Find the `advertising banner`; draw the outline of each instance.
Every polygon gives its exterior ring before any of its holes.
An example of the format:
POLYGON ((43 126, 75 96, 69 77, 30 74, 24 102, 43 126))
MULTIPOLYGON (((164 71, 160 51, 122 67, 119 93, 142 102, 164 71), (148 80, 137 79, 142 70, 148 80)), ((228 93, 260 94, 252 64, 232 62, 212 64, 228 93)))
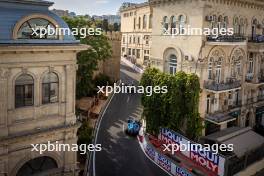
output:
POLYGON ((147 142, 146 141, 144 137, 143 143, 143 147, 145 152, 153 162, 154 162, 169 173, 174 176, 193 176, 195 175, 185 169, 179 166, 172 162, 169 158, 162 154, 158 151, 150 144, 147 142))
MULTIPOLYGON (((185 156, 192 160, 192 161, 196 163, 219 176, 224 176, 224 172, 225 158, 219 154, 216 154, 210 151, 206 150, 205 151, 203 147, 198 150, 193 150, 192 147, 191 147, 186 150, 177 151, 180 152, 185 156)), ((169 129, 163 128, 160 130, 159 139, 165 144, 178 144, 176 145, 185 144, 186 146, 190 146, 199 145, 179 134, 169 129)))

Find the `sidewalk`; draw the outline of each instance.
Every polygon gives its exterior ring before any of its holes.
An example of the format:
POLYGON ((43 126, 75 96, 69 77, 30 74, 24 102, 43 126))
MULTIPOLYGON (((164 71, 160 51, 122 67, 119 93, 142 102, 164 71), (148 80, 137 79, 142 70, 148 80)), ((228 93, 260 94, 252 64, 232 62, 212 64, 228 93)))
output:
POLYGON ((144 73, 144 70, 141 68, 130 62, 130 61, 123 57, 121 57, 121 61, 125 63, 125 64, 133 69, 139 73, 142 73, 140 74, 144 73))

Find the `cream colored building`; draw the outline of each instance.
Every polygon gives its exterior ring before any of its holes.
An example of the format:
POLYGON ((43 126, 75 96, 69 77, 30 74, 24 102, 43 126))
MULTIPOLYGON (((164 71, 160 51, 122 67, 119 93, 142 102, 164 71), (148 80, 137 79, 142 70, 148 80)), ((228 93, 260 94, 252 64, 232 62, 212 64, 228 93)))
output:
MULTIPOLYGON (((264 118, 263 114, 264 108, 264 70, 264 39, 260 36, 264 34, 264 3, 260 1, 249 1, 245 0, 237 1, 233 0, 219 1, 208 0, 184 1, 176 1, 150 0, 149 3, 145 3, 129 7, 122 11, 121 22, 124 42, 122 45, 124 54, 131 55, 126 50, 133 47, 126 40, 129 32, 132 36, 138 34, 133 27, 133 19, 136 19, 136 26, 139 20, 144 14, 152 16, 152 27, 150 31, 150 63, 152 67, 156 67, 165 72, 173 74, 178 71, 184 71, 190 73, 195 73, 199 75, 202 90, 200 101, 200 110, 201 116, 205 119, 206 127, 205 134, 209 134, 213 132, 233 126, 238 126, 243 127, 250 126, 259 130, 263 130, 264 124, 264 118), (233 28, 235 35, 227 37, 223 36, 214 39, 209 36, 201 35, 193 35, 171 36, 171 28, 189 27, 193 28, 233 28), (169 32, 169 35, 165 35, 164 28, 169 32), (135 13, 140 16, 134 16, 135 13)), ((145 30, 136 28, 141 33, 145 30)))
POLYGON ((32 28, 40 26, 49 26, 67 27, 66 23, 60 18, 47 9, 54 3, 37 0, 28 1, 24 0, 19 1, 5 0, 0 0, 0 109, 0 176, 28 176, 34 174, 55 175, 73 175, 78 173, 77 158, 76 152, 68 151, 47 151, 42 154, 36 151, 32 151, 32 144, 47 144, 49 140, 51 143, 70 144, 76 144, 77 140, 77 132, 79 125, 76 120, 75 111, 75 97, 76 71, 77 67, 76 62, 76 53, 87 48, 87 46, 83 46, 71 36, 60 36, 56 35, 50 36, 41 39, 36 35, 32 35, 32 28))
POLYGON ((141 4, 133 5, 127 8, 122 9, 121 12, 121 30, 122 34, 121 49, 121 54, 122 56, 134 61, 139 64, 147 66, 149 62, 150 56, 151 43, 152 21, 152 15, 149 4, 147 3, 143 3, 141 4))
MULTIPOLYGON (((264 134, 264 25, 264 2, 256 0, 175 0, 169 1, 165 0, 149 0, 149 4, 145 3, 128 8, 122 11, 122 31, 125 37, 127 31, 134 35, 138 34, 133 29, 133 12, 139 13, 152 14, 152 28, 150 32, 150 66, 155 67, 167 73, 174 74, 179 71, 184 71, 188 73, 196 73, 200 78, 201 90, 199 108, 200 113, 205 125, 204 135, 206 135, 235 126, 242 127, 251 127, 260 133, 264 134), (172 29, 177 29, 188 28, 219 28, 230 28, 234 30, 234 35, 230 36, 220 36, 216 38, 204 35, 179 35, 175 36, 172 29), (148 9, 147 13, 142 9, 148 9)), ((253 175, 263 167, 263 160, 243 171, 238 173, 238 175, 253 175)), ((128 44, 126 48, 131 48, 128 44)), ((126 54, 128 50, 123 50, 126 54)))

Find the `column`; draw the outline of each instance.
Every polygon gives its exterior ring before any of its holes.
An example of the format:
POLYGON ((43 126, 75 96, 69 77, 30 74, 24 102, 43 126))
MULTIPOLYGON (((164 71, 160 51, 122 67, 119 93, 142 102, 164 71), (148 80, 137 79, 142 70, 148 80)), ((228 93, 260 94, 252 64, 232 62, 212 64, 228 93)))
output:
POLYGON ((10 75, 10 71, 9 70, 4 68, 0 68, 0 137, 6 136, 8 135, 8 131, 7 124, 8 123, 7 119, 8 105, 7 106, 8 100, 8 79, 10 75))
POLYGON ((66 123, 67 124, 75 123, 76 122, 75 113, 74 115, 75 109, 75 83, 76 71, 75 73, 76 67, 75 69, 74 65, 68 65, 66 66, 65 67, 65 73, 66 71, 65 78, 65 95, 66 103, 65 107, 66 123))

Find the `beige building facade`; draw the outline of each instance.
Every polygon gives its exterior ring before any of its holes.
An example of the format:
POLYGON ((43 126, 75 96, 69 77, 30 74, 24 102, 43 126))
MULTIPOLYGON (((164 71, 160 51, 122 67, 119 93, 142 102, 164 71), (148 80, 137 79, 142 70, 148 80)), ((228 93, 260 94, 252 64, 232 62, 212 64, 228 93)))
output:
MULTIPOLYGON (((149 66, 157 68, 162 71, 171 74, 181 71, 198 74, 200 80, 201 90, 199 107, 199 111, 203 120, 205 127, 202 134, 207 137, 211 135, 225 133, 225 140, 230 137, 228 131, 236 129, 238 127, 251 127, 257 132, 264 135, 264 12, 264 2, 255 0, 170 0, 149 0, 148 3, 139 4, 129 7, 122 11, 121 21, 123 36, 130 32, 132 36, 137 34, 133 27, 133 12, 148 14, 152 17, 151 20, 150 41, 149 66), (233 29, 233 35, 220 35, 217 37, 209 35, 184 34, 184 29, 197 28, 203 31, 206 29, 233 29), (175 35, 176 31, 183 35, 175 35)), ((263 169, 263 156, 260 151, 261 147, 254 153, 253 145, 248 144, 248 153, 242 154, 251 160, 236 156, 234 160, 229 158, 225 169, 226 175, 253 175, 263 169)), ((132 47, 128 45, 121 51, 129 56, 130 54, 126 49, 132 47)), ((248 141, 241 141, 234 145, 240 146, 244 145, 248 141)), ((142 64, 139 58, 136 63, 142 64)), ((243 134, 236 132, 237 137, 243 134)))
POLYGON ((264 82, 263 78, 264 62, 264 41, 262 37, 264 34, 264 3, 257 1, 235 1, 233 0, 221 1, 208 0, 176 1, 149 0, 149 4, 137 5, 130 7, 123 11, 121 19, 123 36, 128 32, 133 32, 133 16, 130 17, 133 11, 142 12, 144 8, 149 10, 145 13, 152 17, 152 27, 150 33, 150 65, 170 74, 174 74, 179 71, 184 71, 188 73, 196 73, 200 78, 200 82, 202 90, 200 101, 200 113, 206 125, 204 132, 205 135, 234 126, 246 127, 250 126, 263 132, 264 122, 263 110, 264 104, 264 82), (173 35, 172 29, 177 28, 180 32, 180 29, 189 27, 202 29, 207 28, 218 28, 233 29, 234 33, 232 36, 220 36, 214 39, 210 36, 200 35, 173 35))
POLYGON ((76 69, 77 71, 76 56, 77 52, 87 49, 87 46, 80 45, 72 36, 50 36, 40 39, 39 36, 33 35, 30 27, 45 26, 49 25, 52 26, 67 27, 67 25, 57 16, 49 11, 48 8, 52 3, 45 1, 22 1, 18 2, 8 1, 0 1, 0 78, 0 176, 25 176, 34 174, 53 175, 73 175, 78 173, 77 158, 77 153, 72 151, 54 150, 46 151, 42 153, 33 150, 32 144, 46 144, 49 142, 53 144, 64 144, 71 145, 77 143, 77 131, 79 127, 75 114, 75 99, 76 69))
POLYGON ((153 25, 152 24, 152 15, 149 4, 148 3, 144 3, 142 4, 134 5, 127 8, 121 10, 121 30, 122 34, 121 49, 121 55, 134 62, 141 65, 146 66, 149 64, 150 57, 151 41, 151 34, 153 25))

